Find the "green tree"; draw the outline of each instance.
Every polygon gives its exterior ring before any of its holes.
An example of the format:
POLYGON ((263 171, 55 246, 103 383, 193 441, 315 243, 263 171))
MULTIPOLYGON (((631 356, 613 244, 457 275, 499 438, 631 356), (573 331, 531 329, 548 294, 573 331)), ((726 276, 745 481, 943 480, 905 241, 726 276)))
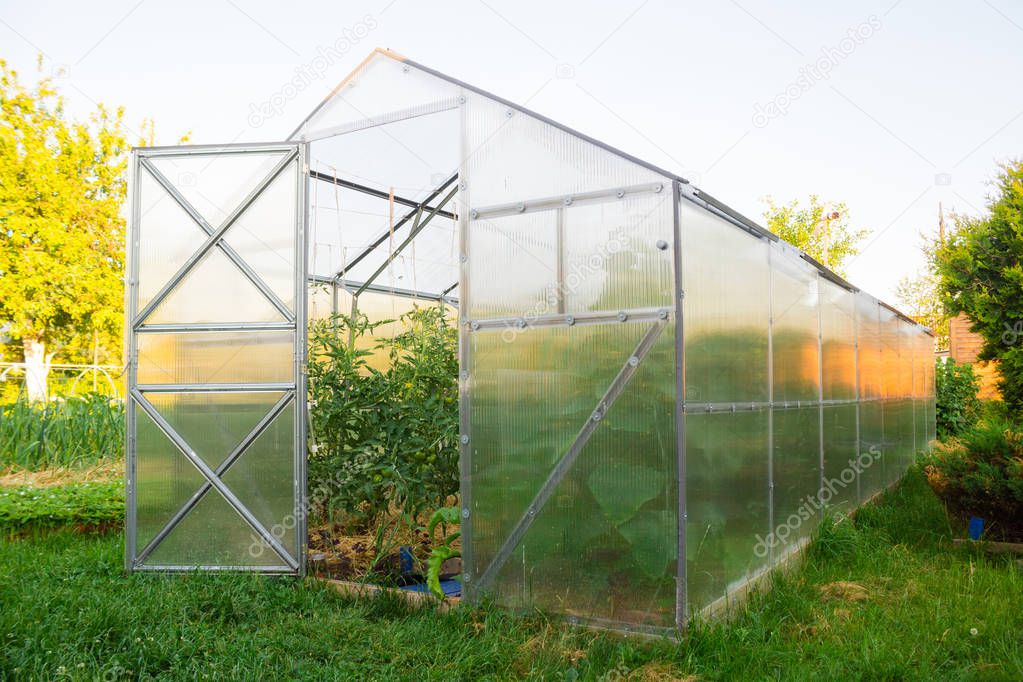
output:
POLYGON ((950 315, 964 313, 971 321, 971 329, 983 338, 979 360, 998 360, 1001 379, 999 387, 1008 406, 1015 411, 1023 407, 1023 161, 1014 161, 1003 166, 995 183, 995 192, 988 201, 989 216, 981 218, 957 218, 955 228, 949 238, 935 250, 933 261, 940 280, 943 304, 950 315))
POLYGON ((22 84, 16 72, 0 59, 0 326, 6 327, 6 346, 20 345, 27 368, 26 384, 30 399, 44 399, 50 363, 57 352, 70 361, 91 358, 94 343, 98 342, 102 361, 119 363, 123 300, 124 222, 119 212, 125 197, 125 173, 129 148, 122 129, 123 110, 110 111, 100 104, 85 122, 68 120, 62 99, 49 78, 41 78, 33 88, 22 84))
POLYGON ((929 268, 915 276, 905 276, 899 283, 896 289, 896 296, 901 308, 917 321, 930 329, 934 335, 936 349, 944 350, 949 348, 949 319, 942 302, 939 276, 929 268))
POLYGON ((770 196, 765 199, 766 206, 764 217, 768 229, 786 241, 802 250, 840 275, 845 276, 844 267, 850 258, 860 253, 856 245, 868 234, 867 230, 851 228, 849 221, 849 210, 843 202, 822 201, 817 195, 810 195, 806 207, 801 206, 797 199, 785 204, 777 204, 770 196))

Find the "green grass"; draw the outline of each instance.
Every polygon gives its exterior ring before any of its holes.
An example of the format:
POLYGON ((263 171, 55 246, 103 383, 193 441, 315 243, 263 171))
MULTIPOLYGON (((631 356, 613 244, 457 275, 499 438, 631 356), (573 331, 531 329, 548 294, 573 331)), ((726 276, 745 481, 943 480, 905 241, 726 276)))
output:
POLYGON ((22 533, 35 529, 55 528, 67 525, 98 526, 106 524, 120 524, 124 520, 124 480, 97 482, 77 482, 68 484, 43 487, 28 486, 0 487, 0 533, 7 535, 22 533))
POLYGON ((754 597, 747 610, 729 623, 696 624, 681 643, 632 639, 559 627, 538 616, 521 619, 491 608, 436 614, 431 608, 413 609, 392 599, 355 601, 311 581, 232 575, 122 575, 122 535, 81 535, 55 531, 0 545, 0 678, 52 679, 64 674, 73 679, 159 678, 170 679, 511 679, 668 679, 657 674, 698 675, 700 679, 1023 679, 1023 570, 1009 557, 993 558, 949 546, 952 535, 941 508, 916 470, 899 488, 860 513, 856 523, 826 524, 801 571, 775 580, 774 590, 754 597), (847 580, 863 588, 827 598, 820 588, 847 580))
POLYGON ((57 467, 82 466, 121 456, 123 443, 123 403, 100 393, 56 399, 40 403, 31 403, 22 398, 12 402, 0 404, 0 471, 7 468, 19 468, 33 471, 57 467))

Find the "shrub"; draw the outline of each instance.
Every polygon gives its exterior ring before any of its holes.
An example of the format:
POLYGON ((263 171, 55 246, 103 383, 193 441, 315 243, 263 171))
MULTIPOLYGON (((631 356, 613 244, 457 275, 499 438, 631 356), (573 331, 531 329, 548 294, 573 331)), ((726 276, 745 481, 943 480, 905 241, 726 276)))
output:
POLYGON ((396 510, 415 516, 444 504, 447 497, 458 491, 457 331, 441 307, 416 307, 399 318, 405 330, 394 338, 377 340, 373 350, 359 348, 359 340, 371 336, 377 327, 390 322, 371 323, 364 315, 340 315, 313 323, 310 332, 309 388, 311 425, 309 471, 309 487, 314 511, 326 517, 339 510, 365 526, 373 524, 382 514, 396 510), (390 361, 386 369, 373 368, 368 361, 376 353, 385 353, 390 361))
POLYGON ((924 462, 928 482, 955 517, 965 521, 970 515, 984 518, 989 537, 1013 540, 1023 540, 1023 431, 1017 429, 1008 422, 992 419, 965 430, 960 437, 937 445, 924 462))
POLYGON ((943 440, 961 433, 976 422, 979 410, 979 401, 977 395, 980 388, 971 364, 957 364, 952 358, 936 360, 936 435, 943 440))
POLYGON ((123 403, 106 395, 91 393, 86 395, 55 399, 42 403, 31 403, 23 398, 0 406, 0 469, 15 467, 34 471, 52 467, 91 464, 121 456, 123 443, 123 403))

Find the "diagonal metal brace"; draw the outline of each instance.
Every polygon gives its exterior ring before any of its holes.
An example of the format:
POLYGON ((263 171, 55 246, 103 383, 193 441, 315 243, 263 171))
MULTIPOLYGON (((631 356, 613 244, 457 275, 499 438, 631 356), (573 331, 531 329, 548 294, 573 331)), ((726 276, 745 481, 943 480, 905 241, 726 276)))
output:
POLYGON ((581 428, 574 440, 549 475, 486 569, 482 573, 476 586, 476 590, 483 590, 494 578, 523 538, 561 482, 570 471, 578 457, 606 414, 629 382, 665 327, 666 321, 657 320, 649 327, 596 406, 591 416, 581 428))
POLYGON ((268 174, 227 217, 217 229, 213 229, 159 170, 145 159, 141 159, 141 164, 157 182, 200 228, 207 235, 207 239, 164 285, 137 316, 134 322, 136 327, 140 326, 188 273, 212 248, 219 247, 226 255, 282 315, 289 322, 294 322, 294 315, 280 299, 223 239, 225 233, 297 156, 297 151, 283 155, 268 174))
POLYGON ((438 213, 455 195, 459 188, 455 187, 442 199, 438 205, 432 208, 430 213, 420 222, 423 206, 416 211, 415 220, 408 236, 403 241, 362 285, 355 293, 356 297, 364 291, 413 240, 429 223, 438 213))
POLYGON ((291 569, 295 570, 299 568, 298 562, 246 507, 223 482, 217 474, 199 456, 144 396, 136 389, 132 389, 131 396, 135 401, 177 448, 212 486, 261 538, 291 569))
MULTIPOLYGON (((292 399, 292 392, 287 392, 237 445, 217 468, 214 472, 218 477, 222 478, 230 468, 250 446, 288 405, 292 399)), ((180 522, 205 496, 214 486, 207 480, 152 539, 140 553, 136 559, 136 564, 141 564, 149 556, 180 522)))

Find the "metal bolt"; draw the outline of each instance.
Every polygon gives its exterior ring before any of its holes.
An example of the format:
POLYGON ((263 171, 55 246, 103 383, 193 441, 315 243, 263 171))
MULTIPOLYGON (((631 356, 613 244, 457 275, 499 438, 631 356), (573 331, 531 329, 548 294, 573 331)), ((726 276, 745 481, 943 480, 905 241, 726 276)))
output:
POLYGON ((479 215, 479 214, 478 210, 474 209, 470 210, 470 215, 472 219, 477 219, 479 215))
POLYGON ((467 435, 461 435, 460 440, 463 445, 469 443, 469 436, 467 435))
POLYGON ((517 204, 516 208, 517 212, 521 213, 525 211, 526 207, 527 206, 523 203, 521 202, 517 204))
POLYGON ((569 327, 574 325, 576 321, 574 317, 575 316, 569 315, 566 318, 566 323, 569 327))
POLYGON ((516 322, 516 326, 521 329, 526 327, 526 322, 523 318, 519 318, 516 322))
POLYGON ((628 315, 623 311, 619 311, 617 315, 617 319, 621 322, 625 322, 628 318, 628 315))
POLYGON ((467 371, 463 371, 462 370, 461 375, 462 380, 468 380, 469 376, 469 374, 467 371))
POLYGON ((639 358, 635 356, 631 356, 628 360, 628 362, 629 366, 633 367, 637 367, 639 363, 639 358))
POLYGON ((662 192, 663 186, 661 183, 654 185, 653 190, 656 193, 662 192))
POLYGON ((655 244, 656 248, 663 251, 668 248, 668 242, 662 239, 658 239, 655 244))
POLYGON ((668 311, 666 310, 659 310, 658 315, 659 319, 663 320, 667 319, 668 315, 668 311))
POLYGON ((463 579, 465 583, 467 583, 471 582, 471 578, 472 578, 471 574, 467 572, 463 572, 463 579))
POLYGON ((508 109, 505 114, 507 118, 511 118, 512 117, 514 113, 512 109, 508 109))
POLYGON ((460 261, 463 263, 467 263, 468 259, 467 255, 463 254, 460 257, 460 261))
POLYGON ((471 329, 475 331, 479 329, 480 325, 478 321, 472 321, 470 324, 471 329))
POLYGON ((528 515, 530 516, 534 516, 536 512, 534 508, 530 507, 528 510, 528 515))
POLYGON ((410 68, 408 65, 404 65, 402 69, 404 73, 408 73, 410 72, 410 68))
POLYGON ((594 412, 592 415, 591 419, 595 422, 599 422, 601 420, 602 416, 599 412, 594 412))
POLYGON ((566 206, 570 206, 573 202, 573 198, 569 196, 564 199, 564 205, 566 206))
POLYGON ((620 199, 625 197, 625 190, 623 189, 619 189, 616 193, 616 197, 620 199))
POLYGON ((462 514, 462 518, 468 519, 470 515, 470 510, 466 507, 467 508, 463 508, 461 514, 462 514))

